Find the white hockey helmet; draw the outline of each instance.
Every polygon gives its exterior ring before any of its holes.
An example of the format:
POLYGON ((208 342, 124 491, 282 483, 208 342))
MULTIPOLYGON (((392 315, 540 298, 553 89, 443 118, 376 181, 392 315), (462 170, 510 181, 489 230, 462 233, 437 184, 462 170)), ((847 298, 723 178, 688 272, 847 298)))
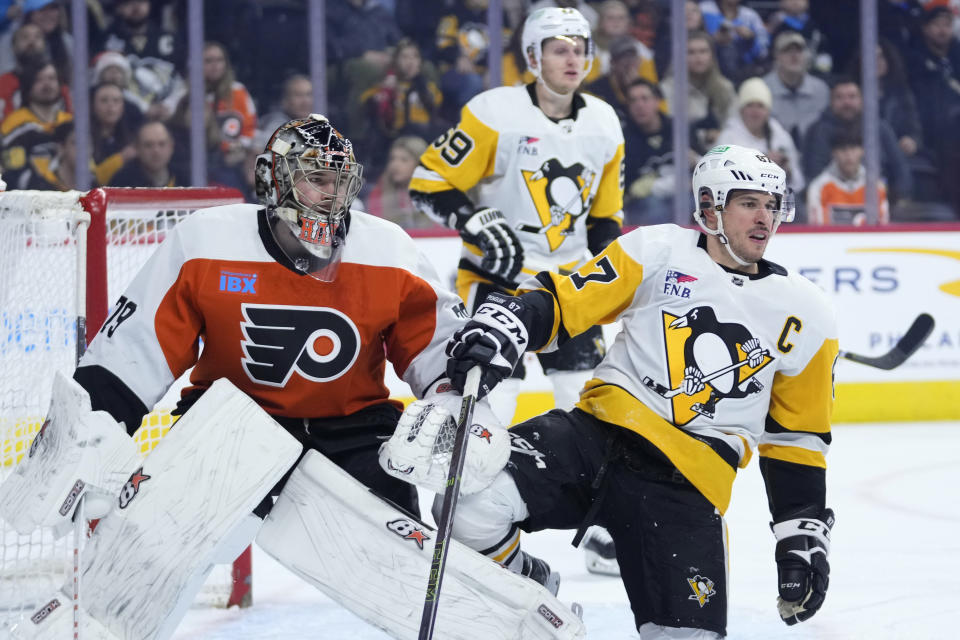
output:
POLYGON ((536 78, 540 80, 543 42, 551 38, 566 36, 578 36, 584 39, 586 47, 586 60, 584 70, 584 77, 589 72, 594 56, 594 44, 589 23, 580 12, 572 8, 547 7, 536 10, 526 18, 522 32, 522 45, 527 65, 536 78), (529 62, 531 56, 537 65, 532 68, 529 62))
POLYGON ((707 152, 698 162, 693 170, 692 185, 697 205, 693 215, 699 225, 704 232, 718 237, 732 257, 742 265, 747 264, 732 252, 723 230, 722 215, 731 192, 740 190, 766 192, 776 197, 777 207, 774 212, 773 231, 777 229, 781 222, 791 222, 795 215, 795 205, 792 191, 786 185, 786 171, 758 150, 736 145, 718 145, 707 152), (709 229, 702 211, 712 208, 717 212, 717 229, 709 229))

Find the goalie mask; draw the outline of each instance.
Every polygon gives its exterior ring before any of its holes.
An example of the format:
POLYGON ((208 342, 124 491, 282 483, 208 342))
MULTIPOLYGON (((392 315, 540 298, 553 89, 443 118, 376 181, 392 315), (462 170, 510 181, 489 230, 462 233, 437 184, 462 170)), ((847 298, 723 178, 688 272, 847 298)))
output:
POLYGON ((749 264, 733 252, 723 228, 723 212, 731 193, 735 191, 755 191, 767 193, 775 197, 777 205, 773 213, 773 233, 777 230, 781 222, 792 222, 796 213, 793 193, 786 185, 786 172, 761 151, 736 145, 721 145, 713 148, 700 159, 693 172, 692 185, 697 204, 693 215, 698 224, 705 233, 718 237, 728 253, 738 264, 745 267, 749 264), (703 210, 712 208, 716 213, 717 225, 714 230, 707 226, 703 210))
POLYGON ((256 194, 266 208, 271 231, 279 247, 297 269, 321 281, 330 282, 335 279, 344 247, 349 223, 349 210, 362 185, 362 166, 355 158, 351 142, 336 130, 323 115, 313 114, 305 118, 292 120, 277 129, 268 142, 264 153, 258 156, 255 174, 256 194))

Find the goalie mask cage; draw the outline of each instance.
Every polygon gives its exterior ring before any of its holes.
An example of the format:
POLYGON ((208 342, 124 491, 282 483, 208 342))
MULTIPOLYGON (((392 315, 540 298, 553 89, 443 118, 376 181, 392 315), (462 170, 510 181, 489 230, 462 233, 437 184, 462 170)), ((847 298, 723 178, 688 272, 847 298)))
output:
MULTIPOLYGON (((142 189, 101 188, 86 192, 15 191, 0 193, 0 482, 6 478, 25 454, 48 409, 54 370, 71 374, 82 349, 85 324, 89 342, 107 317, 108 305, 117 299, 135 274, 173 226, 198 208, 243 202, 240 192, 222 188, 142 189)), ((0 520, 0 630, 30 612, 72 575, 72 535, 55 539, 50 530, 39 530, 24 537, 0 520)), ((202 606, 250 605, 250 549, 232 565, 217 567, 198 598, 202 606)), ((156 445, 172 424, 170 414, 185 378, 146 416, 135 437, 144 456, 156 445)))

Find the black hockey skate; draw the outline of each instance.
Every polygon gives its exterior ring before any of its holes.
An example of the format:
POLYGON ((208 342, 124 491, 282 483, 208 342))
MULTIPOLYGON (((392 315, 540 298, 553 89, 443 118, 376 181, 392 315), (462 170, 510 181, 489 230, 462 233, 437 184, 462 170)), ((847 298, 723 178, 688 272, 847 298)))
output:
POLYGON ((585 555, 585 563, 587 570, 591 573, 615 576, 620 576, 620 568, 617 560, 614 541, 606 529, 598 526, 591 526, 586 533, 582 544, 585 555))
POLYGON ((543 560, 521 550, 522 560, 522 565, 520 574, 533 580, 539 583, 543 586, 555 596, 557 595, 559 589, 560 579, 559 573, 551 571, 549 564, 543 560))

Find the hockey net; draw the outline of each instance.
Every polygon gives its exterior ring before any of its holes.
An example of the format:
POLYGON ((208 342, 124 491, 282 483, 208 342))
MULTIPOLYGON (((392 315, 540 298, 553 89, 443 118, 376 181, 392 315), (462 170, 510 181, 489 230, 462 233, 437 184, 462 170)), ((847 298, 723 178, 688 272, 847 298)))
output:
MULTIPOLYGON (((106 188, 85 192, 15 191, 0 193, 0 481, 4 480, 24 456, 48 409, 54 370, 72 374, 85 331, 90 340, 106 318, 109 304, 117 299, 135 274, 173 226, 199 208, 243 201, 240 192, 228 189, 122 189, 106 188)), ((51 531, 41 529, 28 536, 19 535, 0 519, 0 630, 33 609, 39 599, 48 596, 72 574, 73 536, 55 539, 51 531)), ((197 604, 212 606, 250 605, 250 549, 231 566, 216 567, 197 604)), ((143 456, 156 446, 172 425, 171 413, 182 381, 145 418, 135 437, 143 456)))

